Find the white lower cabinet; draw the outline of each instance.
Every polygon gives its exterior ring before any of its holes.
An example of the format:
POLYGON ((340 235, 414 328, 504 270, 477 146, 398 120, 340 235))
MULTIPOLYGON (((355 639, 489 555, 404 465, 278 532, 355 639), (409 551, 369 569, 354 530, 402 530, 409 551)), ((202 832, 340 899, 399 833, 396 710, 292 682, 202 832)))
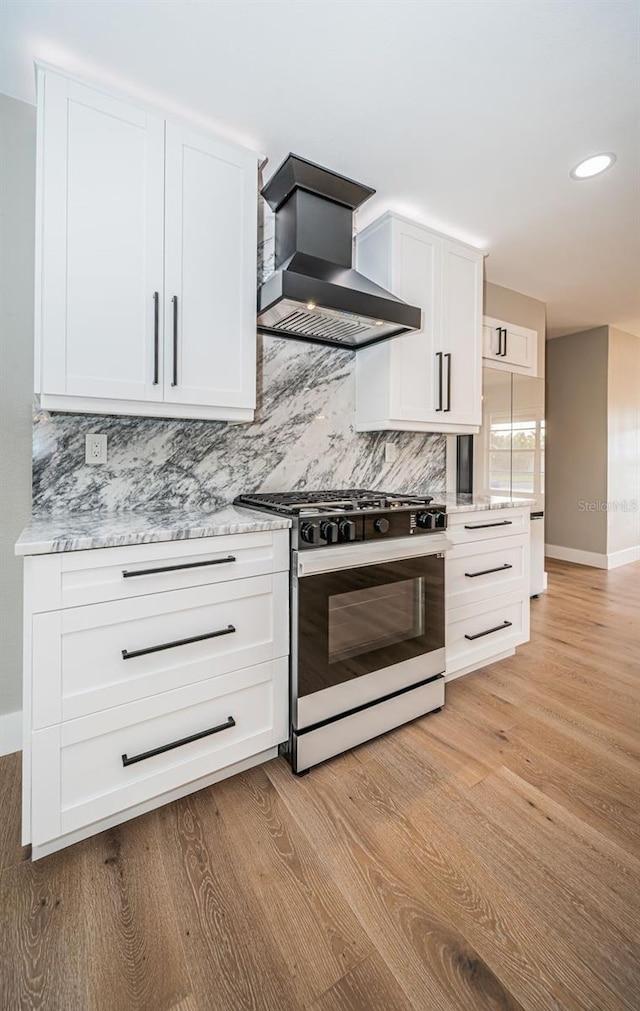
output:
POLYGON ((453 545, 445 555, 446 657, 446 677, 452 679, 514 652, 516 646, 529 640, 529 511, 523 508, 450 514, 447 534, 453 545))
POLYGON ((172 543, 29 557, 25 573, 25 721, 23 841, 31 844, 36 858, 275 755, 288 733, 288 530, 203 539, 184 545, 172 543), (155 592, 129 593, 155 576, 155 592), (259 574, 230 578, 233 564, 259 574), (87 599, 98 603, 79 604, 78 581, 87 588, 87 599), (140 572, 139 581, 122 575, 140 572), (60 606, 66 596, 73 606, 60 606))
POLYGON ((286 708, 281 701, 287 697, 288 666, 286 658, 281 659, 101 712, 34 732, 32 740, 32 790, 34 847, 91 825, 97 832, 101 820, 188 784, 194 784, 213 771, 224 769, 273 747, 287 736, 286 708))
POLYGON ((503 596, 487 598, 465 607, 453 609, 447 616, 446 636, 447 673, 485 664, 506 651, 513 651, 517 645, 529 639, 529 600, 527 591, 526 596, 521 593, 508 594, 503 596))

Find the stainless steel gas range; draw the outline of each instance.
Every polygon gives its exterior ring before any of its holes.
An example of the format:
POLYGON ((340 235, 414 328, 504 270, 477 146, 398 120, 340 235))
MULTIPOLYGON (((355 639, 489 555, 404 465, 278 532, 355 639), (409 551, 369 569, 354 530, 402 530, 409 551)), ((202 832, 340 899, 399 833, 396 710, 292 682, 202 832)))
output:
POLYGON ((444 602, 444 556, 447 520, 445 507, 433 503, 433 498, 396 495, 358 489, 352 490, 243 495, 234 504, 291 516, 291 727, 288 754, 294 772, 301 773, 323 761, 428 712, 440 709, 444 703, 445 635, 444 602))

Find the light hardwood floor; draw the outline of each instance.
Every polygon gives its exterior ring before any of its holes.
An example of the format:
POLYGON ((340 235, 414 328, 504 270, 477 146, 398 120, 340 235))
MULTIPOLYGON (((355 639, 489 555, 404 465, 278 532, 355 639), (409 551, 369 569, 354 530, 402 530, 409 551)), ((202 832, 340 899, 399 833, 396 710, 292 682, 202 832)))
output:
POLYGON ((328 1011, 479 1011, 486 1009, 634 1011, 640 1006, 640 737, 640 564, 608 572, 549 561, 549 593, 532 604, 532 640, 513 657, 450 684, 443 712, 425 717, 297 779, 281 758, 31 865, 19 844, 19 755, 0 760, 0 835, 1 1011, 42 1008, 54 1011, 238 1011, 253 1009, 328 1011))

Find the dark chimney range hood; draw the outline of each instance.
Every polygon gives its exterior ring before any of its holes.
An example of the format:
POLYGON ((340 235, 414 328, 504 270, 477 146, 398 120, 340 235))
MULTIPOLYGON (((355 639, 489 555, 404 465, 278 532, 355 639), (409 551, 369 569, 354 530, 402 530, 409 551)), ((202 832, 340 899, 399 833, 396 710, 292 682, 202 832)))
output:
POLYGON ((257 323, 260 332, 311 342, 358 349, 421 327, 421 310, 402 301, 352 268, 353 234, 353 211, 376 191, 290 153, 260 193, 275 212, 275 271, 259 289, 257 323))

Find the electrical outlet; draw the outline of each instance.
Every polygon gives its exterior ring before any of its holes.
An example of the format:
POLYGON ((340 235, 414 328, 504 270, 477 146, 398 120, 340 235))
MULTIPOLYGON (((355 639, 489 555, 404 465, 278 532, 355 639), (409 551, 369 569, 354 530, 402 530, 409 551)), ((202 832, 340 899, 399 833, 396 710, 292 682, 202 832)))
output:
POLYGON ((399 453, 398 447, 395 443, 389 442, 384 443, 385 455, 385 463, 392 463, 397 461, 399 453))
POLYGON ((92 465, 99 464, 105 464, 107 461, 107 436, 99 434, 87 434, 85 437, 85 462, 92 465))

